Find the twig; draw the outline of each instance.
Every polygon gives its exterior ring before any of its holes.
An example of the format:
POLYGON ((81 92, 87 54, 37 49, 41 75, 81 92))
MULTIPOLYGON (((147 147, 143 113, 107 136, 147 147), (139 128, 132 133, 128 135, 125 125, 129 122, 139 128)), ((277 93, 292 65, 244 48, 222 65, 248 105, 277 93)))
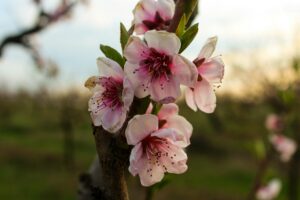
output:
POLYGON ((248 195, 247 200, 254 200, 257 191, 261 185, 262 180, 265 174, 272 159, 273 150, 274 149, 270 148, 267 153, 265 157, 260 163, 256 174, 252 188, 250 191, 248 195))

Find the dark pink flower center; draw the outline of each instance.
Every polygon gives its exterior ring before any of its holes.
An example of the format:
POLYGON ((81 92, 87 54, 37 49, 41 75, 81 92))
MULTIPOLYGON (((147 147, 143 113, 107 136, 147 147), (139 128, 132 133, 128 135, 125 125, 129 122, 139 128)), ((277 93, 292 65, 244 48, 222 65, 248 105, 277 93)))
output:
MULTIPOLYGON (((162 161, 164 159, 174 159, 175 156, 176 158, 176 154, 174 154, 170 155, 170 145, 171 145, 166 138, 161 138, 156 136, 152 136, 150 135, 142 140, 142 145, 143 153, 146 157, 149 163, 147 171, 151 177, 152 175, 153 166, 163 167, 164 171, 167 172, 167 166, 164 165, 162 161)), ((171 164, 175 164, 172 160, 171 164)))
POLYGON ((112 109, 113 110, 120 108, 123 106, 122 96, 123 86, 122 80, 117 80, 111 77, 102 77, 101 79, 100 77, 99 83, 105 90, 102 94, 100 99, 97 100, 98 105, 100 109, 106 108, 107 107, 112 109))
POLYGON ((152 29, 161 30, 166 30, 168 26, 169 26, 171 21, 170 20, 166 20, 166 21, 163 19, 159 13, 160 12, 156 12, 155 16, 153 20, 143 20, 143 24, 149 29, 147 30, 154 30, 152 29))
POLYGON ((171 75, 170 65, 172 62, 172 60, 170 56, 159 52, 153 48, 150 48, 150 51, 148 57, 140 62, 140 65, 143 71, 144 72, 151 77, 150 81, 154 81, 161 78, 166 78, 164 79, 169 80, 169 76, 171 75))

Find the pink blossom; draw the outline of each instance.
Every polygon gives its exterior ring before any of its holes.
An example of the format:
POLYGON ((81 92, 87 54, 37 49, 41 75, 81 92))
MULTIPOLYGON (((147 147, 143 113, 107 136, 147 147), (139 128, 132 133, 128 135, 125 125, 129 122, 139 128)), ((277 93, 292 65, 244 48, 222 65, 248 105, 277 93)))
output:
POLYGON ((186 102, 189 107, 195 111, 197 111, 197 107, 202 111, 207 113, 211 113, 215 110, 216 104, 216 96, 214 92, 213 88, 216 84, 220 84, 223 78, 224 74, 224 65, 222 61, 220 56, 212 57, 211 56, 214 52, 217 41, 217 37, 213 37, 208 39, 206 43, 200 52, 199 56, 197 58, 194 62, 196 64, 198 71, 198 80, 195 85, 186 89, 185 95, 186 99, 186 102))
POLYGON ((152 100, 162 103, 167 103, 174 102, 180 94, 180 83, 191 87, 196 82, 197 76, 197 69, 195 65, 185 58, 178 54, 181 45, 178 37, 173 33, 169 33, 165 31, 149 31, 145 33, 145 39, 146 43, 137 37, 133 36, 129 40, 124 51, 124 56, 126 57, 127 61, 125 65, 125 72, 135 88, 135 95, 140 98, 150 95, 152 100))
POLYGON ((277 134, 273 134, 270 138, 270 142, 273 144, 274 148, 278 151, 280 155, 280 159, 284 162, 288 162, 296 151, 297 149, 297 145, 295 141, 285 136, 277 134))
POLYGON ((135 32, 138 34, 143 34, 149 30, 154 30, 152 29, 161 30, 166 30, 170 23, 175 11, 175 4, 173 0, 141 0, 136 6, 133 12, 134 16, 134 18, 133 23, 135 28, 135 32))
POLYGON ((161 181, 163 179, 165 172, 179 174, 184 173, 187 169, 186 160, 187 162, 187 156, 179 142, 178 144, 177 138, 179 138, 177 131, 171 128, 159 128, 159 121, 157 116, 150 114, 146 114, 142 115, 138 115, 131 119, 125 132, 127 143, 134 146, 131 152, 129 171, 134 176, 139 175, 142 186, 149 186, 161 181))
POLYGON ((266 120, 266 124, 265 124, 267 129, 271 131, 278 132, 282 131, 283 127, 284 126, 283 121, 281 117, 275 114, 272 114, 268 115, 266 120))
POLYGON ((258 189, 256 196, 258 200, 272 200, 276 198, 279 194, 281 189, 281 184, 280 180, 276 179, 274 179, 267 183, 269 184, 258 189))
MULTIPOLYGON (((191 124, 183 117, 179 115, 178 116, 179 109, 177 105, 173 103, 169 103, 171 104, 163 104, 157 115, 159 122, 159 128, 172 128, 177 131, 177 139, 182 145, 182 147, 187 147, 190 143, 190 138, 192 134, 193 128, 191 124)), ((152 111, 153 107, 154 106, 150 103, 146 113, 150 114, 152 111)))
POLYGON ((114 61, 110 59, 106 58, 98 58, 97 63, 100 75, 96 77, 92 77, 88 79, 85 85, 93 92, 93 96, 89 99, 89 110, 91 113, 91 117, 93 122, 95 126, 102 126, 106 130, 112 133, 117 132, 122 126, 125 120, 130 106, 133 100, 134 95, 134 91, 130 82, 124 75, 122 68, 114 61))

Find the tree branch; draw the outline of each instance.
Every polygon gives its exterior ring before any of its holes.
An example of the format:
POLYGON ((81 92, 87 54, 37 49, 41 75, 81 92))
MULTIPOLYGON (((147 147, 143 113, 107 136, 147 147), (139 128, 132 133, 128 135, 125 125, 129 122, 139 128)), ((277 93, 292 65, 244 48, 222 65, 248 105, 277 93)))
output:
POLYGON ((10 44, 18 44, 18 45, 26 47, 30 49, 32 48, 29 41, 29 37, 43 30, 51 24, 55 22, 69 14, 72 9, 77 2, 72 2, 67 4, 66 1, 62 0, 61 4, 58 7, 53 13, 46 13, 41 7, 40 9, 40 13, 38 18, 33 26, 23 30, 18 33, 8 36, 2 40, 1 44, 0 45, 0 58, 2 57, 5 47, 10 44))

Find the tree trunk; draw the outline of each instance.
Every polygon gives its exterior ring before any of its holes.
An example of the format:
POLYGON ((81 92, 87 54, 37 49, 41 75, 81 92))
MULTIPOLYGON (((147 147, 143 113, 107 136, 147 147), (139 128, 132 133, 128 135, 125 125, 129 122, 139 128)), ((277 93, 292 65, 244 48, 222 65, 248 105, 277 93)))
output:
POLYGON ((128 167, 130 149, 125 145, 121 146, 125 143, 123 134, 118 134, 118 138, 113 134, 106 131, 101 127, 93 127, 93 131, 95 139, 97 151, 102 172, 103 188, 101 188, 102 193, 101 195, 101 199, 108 200, 129 200, 126 182, 125 179, 125 171, 128 167))

